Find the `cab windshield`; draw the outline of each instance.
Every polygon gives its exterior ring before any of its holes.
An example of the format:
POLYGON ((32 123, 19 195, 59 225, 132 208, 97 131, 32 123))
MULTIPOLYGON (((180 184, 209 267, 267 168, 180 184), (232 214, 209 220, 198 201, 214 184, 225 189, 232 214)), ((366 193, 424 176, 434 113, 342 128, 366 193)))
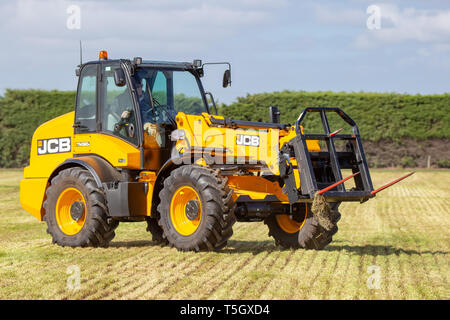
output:
POLYGON ((136 70, 133 76, 133 84, 136 90, 137 96, 139 102, 141 115, 143 123, 173 123, 175 117, 178 112, 183 112, 187 114, 200 114, 206 110, 203 98, 196 77, 188 71, 147 68, 144 67, 136 70))

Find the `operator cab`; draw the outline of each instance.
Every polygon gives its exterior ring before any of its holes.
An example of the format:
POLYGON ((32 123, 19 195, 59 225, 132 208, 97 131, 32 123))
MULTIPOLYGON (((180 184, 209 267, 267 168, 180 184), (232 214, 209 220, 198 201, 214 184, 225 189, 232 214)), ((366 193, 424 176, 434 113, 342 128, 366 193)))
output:
MULTIPOLYGON (((176 129, 176 115, 180 112, 197 115, 211 112, 200 78, 203 74, 203 66, 200 60, 194 60, 194 63, 181 62, 147 61, 137 57, 132 61, 123 59, 117 60, 108 60, 106 51, 100 51, 99 61, 92 61, 81 65, 77 72, 79 80, 75 112, 75 134, 98 133, 110 135, 127 142, 140 149, 143 154, 141 161, 141 169, 158 170, 161 166, 170 156, 171 144, 169 134, 176 129)), ((224 84, 230 82, 228 69, 224 78, 224 84)), ((215 112, 216 110, 213 99, 212 100, 215 112)))

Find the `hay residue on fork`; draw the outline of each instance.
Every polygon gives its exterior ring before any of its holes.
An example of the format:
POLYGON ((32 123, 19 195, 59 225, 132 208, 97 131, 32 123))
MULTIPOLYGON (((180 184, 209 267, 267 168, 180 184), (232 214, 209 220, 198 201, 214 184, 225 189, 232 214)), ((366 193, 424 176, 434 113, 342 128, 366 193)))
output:
POLYGON ((331 215, 331 208, 325 197, 317 192, 316 191, 313 201, 311 210, 314 215, 318 221, 318 222, 325 230, 330 231, 334 226, 331 215))

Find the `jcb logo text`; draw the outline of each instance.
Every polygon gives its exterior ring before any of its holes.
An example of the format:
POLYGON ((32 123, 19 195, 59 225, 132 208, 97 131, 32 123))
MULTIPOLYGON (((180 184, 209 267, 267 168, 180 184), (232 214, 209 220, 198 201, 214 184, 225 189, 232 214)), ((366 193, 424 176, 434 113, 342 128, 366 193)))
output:
POLYGON ((253 135, 237 135, 236 142, 237 145, 241 145, 257 147, 259 146, 259 136, 253 135))
POLYGON ((71 150, 71 138, 69 137, 66 137, 62 138, 58 138, 39 140, 37 141, 38 149, 38 155, 50 154, 61 153, 70 152, 71 150))

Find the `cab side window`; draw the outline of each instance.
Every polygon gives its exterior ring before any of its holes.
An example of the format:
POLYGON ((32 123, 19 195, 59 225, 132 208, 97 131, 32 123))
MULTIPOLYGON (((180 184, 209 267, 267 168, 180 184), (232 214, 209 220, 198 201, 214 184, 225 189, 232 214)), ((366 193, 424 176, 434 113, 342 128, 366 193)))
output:
POLYGON ((115 69, 121 68, 119 64, 113 64, 111 65, 104 65, 102 72, 103 72, 102 83, 103 93, 101 109, 102 125, 102 131, 119 137, 135 144, 139 141, 137 139, 136 120, 131 95, 128 86, 119 87, 115 85, 114 76, 115 69))
POLYGON ((97 101, 97 65, 87 65, 82 69, 79 82, 79 88, 76 101, 75 124, 78 132, 95 132, 97 127, 96 121, 97 101))

